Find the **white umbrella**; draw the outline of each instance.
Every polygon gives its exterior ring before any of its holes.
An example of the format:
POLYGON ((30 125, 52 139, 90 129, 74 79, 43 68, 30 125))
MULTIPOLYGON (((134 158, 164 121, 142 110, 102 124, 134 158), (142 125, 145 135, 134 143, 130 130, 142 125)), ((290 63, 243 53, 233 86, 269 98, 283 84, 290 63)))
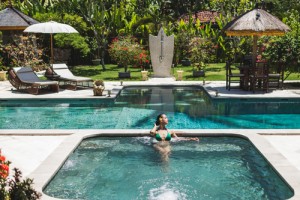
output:
POLYGON ((71 26, 66 24, 60 23, 54 21, 50 21, 48 22, 40 23, 32 25, 28 27, 24 30, 24 32, 39 33, 46 33, 50 34, 51 52, 51 62, 53 65, 53 48, 52 35, 55 33, 78 33, 78 31, 71 26))

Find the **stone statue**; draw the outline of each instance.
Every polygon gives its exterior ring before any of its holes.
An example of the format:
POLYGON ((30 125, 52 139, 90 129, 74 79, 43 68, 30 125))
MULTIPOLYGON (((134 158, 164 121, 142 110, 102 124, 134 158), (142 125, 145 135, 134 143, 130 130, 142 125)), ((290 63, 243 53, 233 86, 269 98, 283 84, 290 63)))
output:
POLYGON ((163 28, 161 28, 157 36, 149 35, 149 44, 151 60, 152 65, 155 78, 156 77, 171 77, 171 70, 173 58, 174 48, 174 35, 168 36, 164 33, 163 28))

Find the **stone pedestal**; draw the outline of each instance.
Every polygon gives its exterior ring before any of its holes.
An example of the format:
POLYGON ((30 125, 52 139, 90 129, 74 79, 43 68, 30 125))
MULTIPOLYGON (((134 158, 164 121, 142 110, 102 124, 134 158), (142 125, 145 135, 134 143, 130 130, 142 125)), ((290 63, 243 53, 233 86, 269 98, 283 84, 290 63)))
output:
POLYGON ((141 71, 142 77, 143 82, 144 81, 148 80, 148 71, 141 71))
POLYGON ((185 71, 181 70, 178 70, 177 72, 178 78, 177 79, 178 81, 182 81, 183 79, 183 72, 185 71))
POLYGON ((6 79, 6 73, 8 72, 4 71, 0 71, 0 81, 5 81, 6 79))

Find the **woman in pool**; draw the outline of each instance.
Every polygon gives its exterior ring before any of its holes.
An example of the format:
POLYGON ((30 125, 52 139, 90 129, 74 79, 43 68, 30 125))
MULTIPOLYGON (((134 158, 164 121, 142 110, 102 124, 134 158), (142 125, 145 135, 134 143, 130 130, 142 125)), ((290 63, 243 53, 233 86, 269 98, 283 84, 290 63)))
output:
POLYGON ((160 153, 164 162, 168 161, 169 155, 171 151, 170 142, 172 138, 173 137, 179 140, 186 140, 199 141, 199 139, 197 138, 178 138, 174 131, 169 131, 166 127, 166 126, 168 123, 168 119, 166 115, 165 114, 162 114, 158 115, 155 123, 153 128, 150 132, 150 135, 154 137, 155 137, 158 142, 154 144, 154 148, 158 150, 160 153))

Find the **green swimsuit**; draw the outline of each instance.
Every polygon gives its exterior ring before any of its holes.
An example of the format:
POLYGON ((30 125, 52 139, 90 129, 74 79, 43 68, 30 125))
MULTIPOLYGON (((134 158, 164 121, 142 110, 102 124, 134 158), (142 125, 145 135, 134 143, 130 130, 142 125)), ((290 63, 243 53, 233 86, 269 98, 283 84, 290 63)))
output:
MULTIPOLYGON (((167 136, 165 137, 165 141, 170 141, 171 139, 171 135, 168 131, 167 133, 167 136)), ((155 137, 157 141, 162 141, 162 139, 159 133, 156 133, 155 137)))

